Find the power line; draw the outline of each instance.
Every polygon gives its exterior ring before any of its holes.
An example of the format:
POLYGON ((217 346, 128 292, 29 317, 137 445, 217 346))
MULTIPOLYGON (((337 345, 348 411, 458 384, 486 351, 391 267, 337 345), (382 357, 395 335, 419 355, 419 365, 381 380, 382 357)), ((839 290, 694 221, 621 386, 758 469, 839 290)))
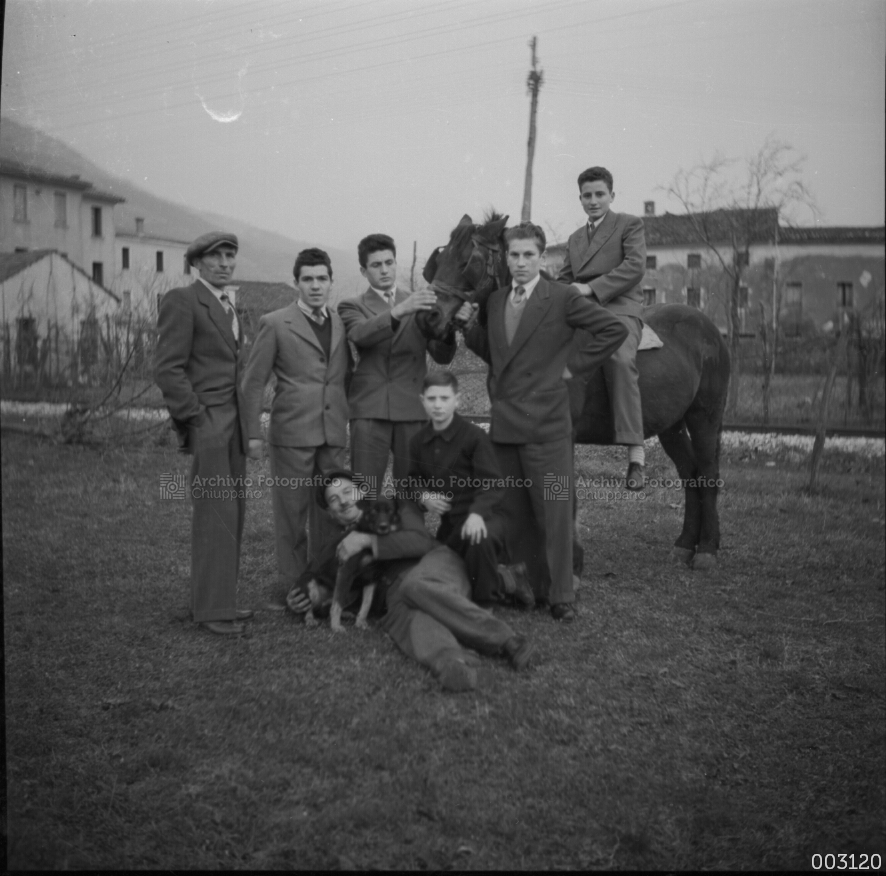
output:
MULTIPOLYGON (((289 80, 275 85, 279 87, 301 86, 314 81, 327 81, 332 78, 357 73, 362 73, 404 63, 402 59, 398 58, 378 63, 289 80)), ((446 56, 476 49, 486 49, 491 46, 513 41, 515 37, 508 36, 495 40, 491 40, 425 54, 422 59, 446 56)), ((156 112, 155 108, 115 114, 114 121, 148 115, 156 112)), ((575 28, 574 22, 561 26, 541 30, 540 33, 548 34, 575 28)), ((658 7, 659 11, 700 1, 698 0, 677 0, 665 6, 658 7)), ((166 112, 191 106, 193 100, 176 103, 163 107, 166 112)), ((86 120, 66 126, 71 129, 97 124, 104 120, 86 120)), ((607 17, 597 21, 609 21, 641 14, 635 11, 607 17)), ((452 32, 476 26, 475 21, 451 29, 452 32)), ((586 0, 581 0, 577 3, 573 1, 559 5, 567 7, 586 4, 586 0)), ((407 42, 408 39, 400 38, 389 42, 393 44, 407 42)), ((340 56, 343 52, 339 52, 334 56, 340 56)))
MULTIPOLYGON (((283 64, 273 61, 256 64, 252 72, 275 70, 307 62, 315 58, 334 58, 346 55, 354 49, 367 50, 383 48, 426 37, 453 32, 485 23, 506 21, 516 16, 494 13, 464 24, 452 25, 448 23, 414 31, 403 36, 381 36, 372 41, 363 41, 332 50, 327 49, 307 54, 303 53, 283 64)), ((314 43, 322 36, 337 37, 379 26, 387 26, 435 13, 440 10, 436 6, 420 11, 395 12, 384 15, 319 29, 297 37, 293 37, 273 47, 275 51, 289 51, 298 45, 314 43)), ((144 71, 124 78, 123 82, 134 83, 147 79, 156 79, 156 71, 144 71)), ((193 66, 193 59, 164 68, 164 74, 186 71, 193 66)), ((585 0, 568 0, 546 8, 554 11, 571 6, 584 5, 585 0)), ((477 6, 472 0, 457 4, 447 3, 438 5, 450 10, 477 6)), ((114 65, 101 57, 92 65, 94 69, 114 65)), ((132 96, 136 97, 153 93, 153 88, 145 92, 135 92, 132 96)), ((221 41, 227 34, 213 34, 213 41, 221 41)), ((519 15, 534 14, 535 10, 530 10, 519 15)), ((121 82, 118 75, 116 81, 121 82)))

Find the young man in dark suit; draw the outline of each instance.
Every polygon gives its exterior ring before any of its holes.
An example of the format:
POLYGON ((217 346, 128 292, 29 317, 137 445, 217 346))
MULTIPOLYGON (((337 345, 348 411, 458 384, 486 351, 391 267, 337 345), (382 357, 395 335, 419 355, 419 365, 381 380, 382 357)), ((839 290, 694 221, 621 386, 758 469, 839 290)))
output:
POLYGON ((582 172, 578 178, 581 204, 589 220, 569 237, 566 259, 558 277, 559 281, 570 284, 582 295, 590 296, 623 322, 629 335, 603 367, 611 403, 614 427, 614 443, 628 446, 627 488, 633 490, 643 489, 645 459, 643 425, 636 356, 641 337, 643 299, 641 283, 646 267, 646 245, 642 220, 634 216, 616 213, 609 208, 615 196, 612 175, 605 167, 592 167, 582 172))
POLYGON ((240 370, 242 366, 240 328, 232 302, 224 291, 236 264, 238 241, 234 234, 212 232, 196 239, 186 251, 187 262, 196 268, 200 277, 189 287, 172 289, 160 299, 155 377, 180 437, 182 449, 193 456, 190 492, 193 500, 191 567, 191 608, 193 620, 217 635, 241 635, 245 630, 243 623, 253 612, 236 610, 236 590, 245 508, 245 414, 239 388, 240 370))
POLYGON ((273 372, 277 379, 268 434, 278 573, 277 589, 267 607, 283 611, 285 597, 314 557, 334 535, 325 514, 320 514, 315 501, 314 479, 333 469, 345 466, 348 410, 346 387, 351 368, 350 352, 341 318, 327 307, 333 280, 331 261, 326 251, 314 248, 299 252, 294 267, 296 302, 262 317, 246 370, 243 387, 246 406, 250 457, 260 459, 263 447, 260 419, 265 387, 273 372))
POLYGON ((352 470, 380 496, 389 456, 393 452, 393 477, 396 483, 407 475, 409 441, 426 420, 419 398, 426 369, 426 353, 441 365, 451 363, 456 351, 455 333, 445 341, 427 341, 415 321, 416 313, 433 307, 436 297, 431 290, 420 290, 410 294, 396 288, 396 249, 393 239, 384 234, 372 234, 360 241, 358 251, 361 273, 369 280, 370 288, 357 298, 341 300, 338 309, 350 341, 356 346, 359 358, 349 392, 351 456, 352 470))
POLYGON ((505 485, 491 441, 484 430, 461 417, 456 411, 459 399, 457 378, 452 372, 444 370, 429 373, 424 381, 421 400, 430 421, 412 438, 406 491, 421 506, 442 516, 436 538, 462 556, 472 587, 472 599, 481 604, 510 597, 527 607, 536 603, 532 591, 522 574, 507 565, 505 522, 499 511, 505 485))
MULTIPOLYGON (((464 334, 468 347, 489 363, 487 384, 491 405, 491 437, 503 476, 523 485, 511 488, 502 506, 511 538, 534 557, 536 570, 544 570, 545 564, 537 559, 544 556, 550 583, 546 596, 555 620, 573 621, 572 535, 573 469, 572 424, 568 390, 563 376, 575 331, 585 329, 586 341, 569 357, 578 375, 590 374, 623 342, 628 330, 593 299, 584 297, 570 287, 543 278, 539 272, 543 262, 546 239, 541 228, 528 222, 506 230, 507 259, 513 283, 490 294, 486 327, 474 323, 464 334), (536 524, 527 528, 527 519, 536 524)), ((476 305, 464 305, 457 315, 463 319, 476 311, 476 305)), ((510 551, 516 560, 521 551, 510 551)))

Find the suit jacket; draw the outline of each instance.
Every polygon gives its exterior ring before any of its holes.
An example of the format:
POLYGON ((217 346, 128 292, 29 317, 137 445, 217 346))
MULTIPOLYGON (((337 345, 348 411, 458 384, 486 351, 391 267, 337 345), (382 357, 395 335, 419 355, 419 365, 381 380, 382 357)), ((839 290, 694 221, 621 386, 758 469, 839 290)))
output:
MULTIPOLYGON (((371 288, 358 297, 341 301, 338 306, 338 312, 345 326, 348 338, 357 348, 359 357, 349 391, 350 415, 352 419, 369 418, 397 421, 426 420, 426 414, 419 398, 426 373, 426 353, 430 353, 435 362, 445 365, 453 360, 457 346, 454 334, 451 341, 427 341, 415 321, 416 313, 403 317, 395 330, 389 308, 382 298, 371 288)), ((398 290, 394 303, 406 300, 408 293, 398 290)))
POLYGON ((551 442, 572 434, 572 426, 568 391, 563 375, 568 356, 575 376, 587 376, 620 346, 628 332, 624 324, 591 298, 582 296, 572 288, 542 277, 528 300, 511 344, 506 343, 504 311, 511 286, 503 287, 489 295, 487 326, 475 325, 465 336, 467 346, 490 364, 487 383, 491 406, 491 437, 494 442, 516 444, 551 442), (573 352, 571 344, 576 329, 585 329, 588 333, 584 342, 573 352))
POLYGON ((330 354, 328 358, 302 310, 295 302, 285 308, 267 314, 260 319, 258 333, 250 355, 243 383, 249 438, 261 438, 260 422, 264 390, 272 372, 277 376, 268 440, 271 444, 290 447, 345 446, 348 409, 346 386, 351 368, 351 357, 342 321, 330 310, 331 328, 330 354))
POLYGON ((593 236, 588 243, 586 224, 569 236, 567 258, 558 276, 559 281, 567 284, 578 282, 589 284, 594 298, 613 313, 642 318, 643 298, 641 284, 646 268, 646 247, 643 223, 640 218, 626 214, 615 213, 610 209, 596 228, 593 236))
POLYGON ((245 447, 247 443, 243 401, 239 386, 239 379, 243 362, 242 348, 234 338, 230 318, 223 305, 199 279, 189 286, 170 290, 160 299, 155 376, 178 433, 182 451, 192 452, 188 442, 189 427, 202 424, 204 408, 229 404, 237 404, 241 434, 245 447))

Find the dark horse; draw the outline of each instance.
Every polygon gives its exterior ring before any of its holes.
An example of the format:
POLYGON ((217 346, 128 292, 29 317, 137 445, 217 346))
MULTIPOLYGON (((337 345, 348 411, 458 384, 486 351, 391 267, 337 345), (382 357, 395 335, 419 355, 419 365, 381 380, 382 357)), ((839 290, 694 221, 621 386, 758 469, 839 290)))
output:
MULTIPOLYGON (((662 348, 640 351, 637 356, 645 438, 657 435, 665 451, 675 464, 685 491, 684 527, 672 551, 672 557, 700 570, 715 567, 719 538, 717 503, 719 479, 719 446, 730 371, 729 351, 717 327, 698 309, 672 303, 646 308, 643 318, 664 343, 662 348)), ((483 225, 475 225, 466 214, 452 233, 449 243, 434 252, 423 273, 438 297, 435 309, 419 315, 422 329, 430 337, 442 337, 449 331, 456 313, 466 300, 478 304, 481 324, 485 321, 485 303, 492 290, 510 283, 503 238, 507 218, 492 214, 483 225)), ((585 444, 613 444, 611 408, 602 369, 585 380, 573 379, 568 382, 572 406, 574 441, 585 444)))

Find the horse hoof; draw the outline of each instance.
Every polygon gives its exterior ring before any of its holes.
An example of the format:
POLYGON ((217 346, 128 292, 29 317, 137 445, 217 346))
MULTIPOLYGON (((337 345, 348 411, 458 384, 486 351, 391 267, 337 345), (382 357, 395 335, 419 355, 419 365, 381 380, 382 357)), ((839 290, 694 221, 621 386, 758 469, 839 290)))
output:
POLYGON ((677 563, 681 563, 687 565, 691 564, 695 553, 692 549, 688 549, 675 546, 672 549, 670 553, 670 561, 677 563))
POLYGON ((696 553, 694 559, 691 563, 691 566, 694 571, 706 572, 715 570, 717 566, 716 554, 710 553, 696 553))

